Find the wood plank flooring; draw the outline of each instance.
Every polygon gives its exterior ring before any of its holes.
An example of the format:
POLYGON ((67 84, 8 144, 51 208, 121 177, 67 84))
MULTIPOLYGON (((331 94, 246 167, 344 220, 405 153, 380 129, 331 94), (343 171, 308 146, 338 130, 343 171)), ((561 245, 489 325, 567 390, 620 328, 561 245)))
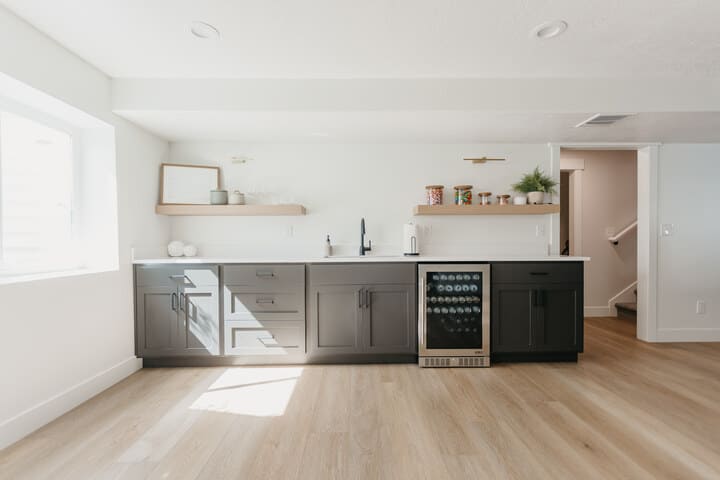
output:
POLYGON ((541 479, 597 479, 720 478, 720 344, 645 344, 634 339, 634 324, 615 318, 586 319, 586 351, 578 364, 526 364, 496 365, 489 369, 421 369, 414 365, 369 365, 155 369, 144 369, 0 453, 0 478, 5 479, 387 479, 541 479))

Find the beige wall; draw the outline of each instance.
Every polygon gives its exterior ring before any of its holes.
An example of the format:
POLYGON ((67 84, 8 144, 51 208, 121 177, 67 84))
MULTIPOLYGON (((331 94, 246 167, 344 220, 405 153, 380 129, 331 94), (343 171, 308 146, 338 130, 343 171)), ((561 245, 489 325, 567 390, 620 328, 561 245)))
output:
POLYGON ((622 239, 616 247, 607 240, 607 230, 611 229, 618 232, 637 218, 637 164, 635 151, 599 151, 561 150, 561 167, 571 159, 584 159, 584 167, 582 185, 582 255, 591 257, 585 268, 585 305, 587 313, 600 315, 607 306, 609 299, 636 280, 637 256, 637 240, 635 230, 622 239))

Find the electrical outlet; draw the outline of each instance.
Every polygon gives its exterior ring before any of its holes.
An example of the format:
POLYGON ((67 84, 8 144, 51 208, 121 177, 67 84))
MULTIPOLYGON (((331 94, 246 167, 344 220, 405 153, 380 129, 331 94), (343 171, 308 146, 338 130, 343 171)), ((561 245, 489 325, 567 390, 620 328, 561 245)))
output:
POLYGON ((696 314, 701 315, 706 314, 706 302, 703 300, 697 300, 696 305, 696 314))
POLYGON ((543 237, 545 234, 545 228, 543 224, 537 224, 536 226, 535 233, 536 237, 543 237))
POLYGON ((664 237, 671 236, 674 234, 675 230, 675 225, 673 224, 662 224, 661 230, 664 237))
POLYGON ((294 236, 294 228, 292 225, 288 225, 285 230, 285 236, 289 238, 294 236))

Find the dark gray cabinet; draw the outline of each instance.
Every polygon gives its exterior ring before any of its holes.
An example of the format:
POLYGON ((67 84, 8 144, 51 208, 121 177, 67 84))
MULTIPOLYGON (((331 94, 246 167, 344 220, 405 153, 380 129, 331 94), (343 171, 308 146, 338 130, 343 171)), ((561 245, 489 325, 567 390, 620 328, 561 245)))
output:
POLYGON ((363 334, 366 351, 374 353, 415 353, 417 339, 415 334, 417 321, 417 317, 415 313, 415 296, 416 288, 412 285, 376 285, 365 289, 366 299, 362 325, 364 329, 363 334))
POLYGON ((194 266, 187 268, 176 266, 137 266, 136 273, 136 354, 140 357, 160 357, 210 355, 219 355, 219 326, 217 268, 213 266, 194 266))
POLYGON ((310 352, 315 355, 352 354, 362 352, 361 334, 364 300, 364 291, 360 285, 340 285, 338 286, 320 286, 311 288, 310 315, 310 352))
POLYGON ((273 357, 277 359, 283 358, 287 361, 302 361, 306 350, 305 345, 305 265, 257 264, 223 266, 223 305, 224 351, 225 355, 257 357, 256 362, 263 363, 273 357))
POLYGON ((545 284, 536 290, 536 318, 534 322, 533 337, 533 346, 536 351, 561 352, 577 352, 579 344, 579 331, 583 322, 582 285, 572 284, 545 284))
POLYGON ((577 358, 577 353, 583 351, 583 305, 582 262, 564 262, 560 263, 501 263, 493 265, 491 320, 491 354, 495 360, 523 360, 544 359, 572 360, 577 358))
POLYGON ((414 264, 380 264, 376 265, 310 265, 308 341, 310 359, 328 360, 350 358, 381 361, 386 355, 414 355, 417 351, 416 327, 417 323, 415 273, 414 264), (382 283, 383 278, 404 283, 382 283))
POLYGON ((491 353, 510 352, 526 352, 531 350, 533 341, 532 334, 532 327, 534 312, 533 306, 534 290, 532 285, 514 284, 506 285, 493 285, 491 296, 491 353))

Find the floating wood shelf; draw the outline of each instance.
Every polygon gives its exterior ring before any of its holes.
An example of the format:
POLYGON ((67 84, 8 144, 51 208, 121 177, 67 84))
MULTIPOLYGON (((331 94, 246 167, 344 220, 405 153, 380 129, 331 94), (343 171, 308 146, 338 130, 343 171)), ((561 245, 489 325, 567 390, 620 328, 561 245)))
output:
POLYGON ((174 216, 294 216, 305 215, 306 211, 304 206, 295 204, 273 205, 189 205, 167 204, 157 204, 155 210, 156 214, 174 216))
POLYGON ((419 205, 414 208, 414 215, 530 215, 551 214, 560 212, 560 204, 526 205, 457 205, 452 204, 448 205, 419 205))

